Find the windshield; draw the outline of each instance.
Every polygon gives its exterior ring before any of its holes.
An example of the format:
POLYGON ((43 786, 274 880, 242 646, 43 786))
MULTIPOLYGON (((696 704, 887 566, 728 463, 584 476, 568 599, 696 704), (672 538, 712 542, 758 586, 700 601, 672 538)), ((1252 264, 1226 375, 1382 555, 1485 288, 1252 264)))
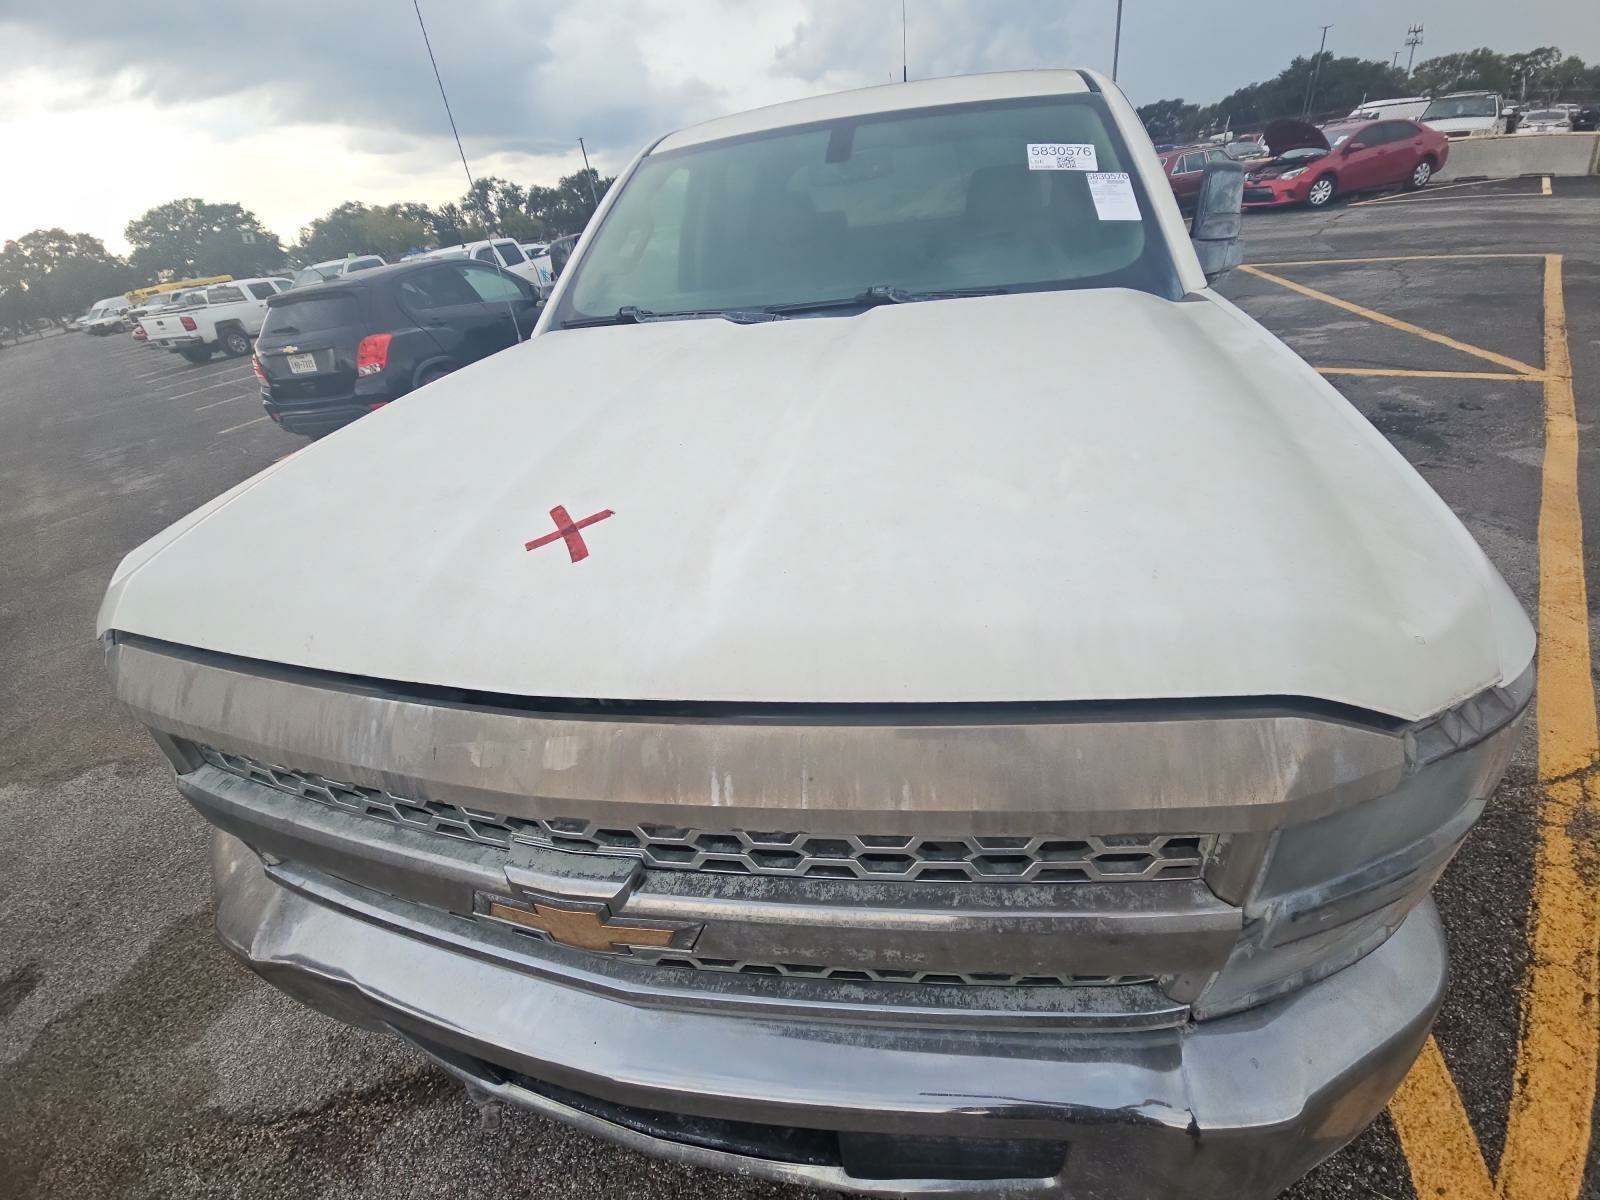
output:
POLYGON ((314 333, 346 327, 358 323, 359 313, 355 298, 341 290, 330 295, 320 296, 314 293, 298 299, 279 301, 268 306, 260 337, 270 339, 276 336, 314 333))
POLYGON ((329 265, 318 265, 305 268, 296 274, 293 281, 293 286, 298 287, 327 281, 338 277, 340 272, 340 263, 329 265))
POLYGON ((562 300, 555 324, 615 314, 628 305, 655 314, 756 309, 854 297, 875 288, 915 295, 952 290, 1018 290, 1080 286, 1127 286, 1176 297, 1172 265, 1124 146, 1094 95, 1036 99, 860 117, 781 130, 648 156, 630 177, 588 247, 562 300), (1047 146, 1063 152, 1047 161, 1038 153, 1047 146))
POLYGON ((1429 120, 1470 117, 1495 117, 1495 106, 1493 98, 1489 96, 1463 96, 1442 98, 1432 101, 1424 112, 1421 119, 1425 121, 1429 120))
POLYGON ((1540 110, 1525 114, 1524 121, 1558 122, 1565 120, 1568 114, 1564 111, 1554 110, 1540 110))
MULTIPOLYGON (((1303 161, 1321 157, 1328 152, 1316 147, 1302 147, 1287 151, 1278 157, 1278 162, 1297 161, 1303 161)), ((1343 141, 1347 134, 1337 140, 1343 141)), ((1333 145, 1339 144, 1336 140, 1333 145)))

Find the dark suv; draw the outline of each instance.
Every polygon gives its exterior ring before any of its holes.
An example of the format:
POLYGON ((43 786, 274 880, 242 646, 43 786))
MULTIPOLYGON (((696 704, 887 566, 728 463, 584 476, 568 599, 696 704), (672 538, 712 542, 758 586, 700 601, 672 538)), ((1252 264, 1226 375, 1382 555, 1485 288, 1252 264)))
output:
POLYGON ((495 266, 472 260, 428 260, 385 266, 277 295, 270 300, 253 361, 267 415, 288 431, 310 437, 319 437, 453 370, 528 338, 538 315, 539 302, 533 286, 495 266))

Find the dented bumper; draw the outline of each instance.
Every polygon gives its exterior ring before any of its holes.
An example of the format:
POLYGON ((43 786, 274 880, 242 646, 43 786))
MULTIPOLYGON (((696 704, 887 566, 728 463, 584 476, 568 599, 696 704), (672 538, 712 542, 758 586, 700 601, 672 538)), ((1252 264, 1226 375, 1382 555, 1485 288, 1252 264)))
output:
POLYGON ((312 1006, 341 1020, 402 1035, 482 1095, 527 1107, 644 1152, 746 1174, 866 1194, 919 1195, 1268 1197, 1356 1135, 1380 1110, 1421 1047, 1442 995, 1446 975, 1443 935, 1431 901, 1425 901, 1380 949, 1325 980, 1242 1014, 1201 1023, 1115 1029, 931 1014, 887 1019, 870 1004, 750 1012, 708 1003, 691 1007, 656 1003, 647 992, 609 989, 598 981, 454 942, 450 917, 283 864, 267 867, 237 839, 218 833, 215 860, 219 933, 224 943, 258 974, 312 1006))

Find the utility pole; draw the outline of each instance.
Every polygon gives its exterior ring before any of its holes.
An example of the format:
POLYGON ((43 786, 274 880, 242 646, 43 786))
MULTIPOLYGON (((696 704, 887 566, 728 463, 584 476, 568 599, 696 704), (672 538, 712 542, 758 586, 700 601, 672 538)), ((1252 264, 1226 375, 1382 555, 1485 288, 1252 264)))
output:
POLYGON ((1117 0, 1116 18, 1114 40, 1113 68, 1112 75, 1113 82, 1117 81, 1120 52, 1120 37, 1123 7, 1123 0, 1117 0))
POLYGON ((907 47, 907 15, 906 0, 902 0, 902 82, 908 82, 907 47))
POLYGON ((1308 118, 1310 114, 1316 85, 1319 77, 1323 54, 1325 50, 1327 34, 1328 30, 1333 27, 1331 23, 1321 27, 1321 40, 1315 61, 1312 75, 1309 81, 1302 116, 1308 118))
POLYGON ((585 175, 591 194, 592 207, 591 216, 598 207, 598 201, 594 183, 594 174, 587 158, 586 148, 583 137, 578 138, 585 166, 585 175))
POLYGON ((1407 79, 1411 77, 1416 47, 1423 42, 1424 27, 1421 23, 1408 27, 1405 44, 1409 49, 1408 58, 1407 79))

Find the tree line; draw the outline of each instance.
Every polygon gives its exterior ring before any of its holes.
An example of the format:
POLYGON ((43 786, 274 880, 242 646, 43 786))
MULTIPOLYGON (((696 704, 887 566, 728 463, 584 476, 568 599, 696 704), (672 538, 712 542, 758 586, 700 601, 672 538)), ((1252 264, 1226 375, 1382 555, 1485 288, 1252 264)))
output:
POLYGON ((1157 143, 1192 141, 1225 130, 1251 130, 1275 118, 1299 116, 1309 106, 1314 120, 1346 115, 1366 100, 1408 96, 1432 96, 1456 91, 1487 90, 1540 106, 1558 100, 1593 101, 1600 96, 1600 64, 1588 65, 1579 57, 1548 46, 1523 53, 1503 54, 1484 48, 1429 58, 1408 73, 1387 61, 1335 56, 1330 52, 1295 58, 1276 78, 1242 87, 1211 105, 1197 105, 1178 99, 1165 99, 1141 106, 1136 110, 1157 143))
POLYGON ((596 203, 614 181, 588 168, 564 177, 554 186, 522 185, 493 176, 477 179, 459 200, 435 206, 416 202, 374 206, 355 201, 343 203, 301 228, 297 242, 287 246, 253 212, 235 203, 212 203, 196 198, 178 198, 150 209, 127 224, 124 234, 131 248, 126 258, 109 252, 100 238, 57 228, 35 230, 0 246, 0 331, 17 334, 48 322, 58 324, 86 310, 95 301, 164 280, 225 275, 245 278, 354 254, 378 254, 393 262, 409 252, 494 236, 543 241, 581 231, 596 203))

